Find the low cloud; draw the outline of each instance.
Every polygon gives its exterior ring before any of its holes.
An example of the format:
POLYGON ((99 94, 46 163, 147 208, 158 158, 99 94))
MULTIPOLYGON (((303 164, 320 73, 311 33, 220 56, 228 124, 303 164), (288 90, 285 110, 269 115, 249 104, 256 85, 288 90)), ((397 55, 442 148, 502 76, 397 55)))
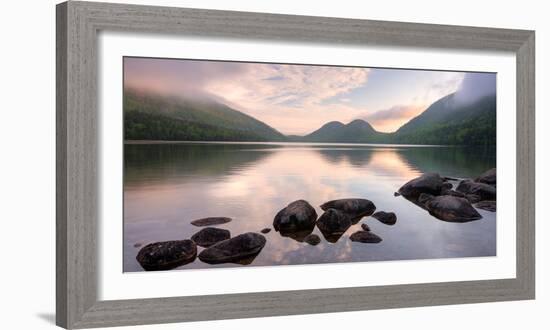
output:
POLYGON ((360 117, 370 123, 376 130, 383 132, 393 132, 414 117, 418 115, 425 110, 425 106, 413 105, 397 105, 387 109, 378 111, 366 116, 360 117))
POLYGON ((455 95, 455 100, 459 102, 469 103, 475 101, 484 96, 492 95, 496 94, 496 74, 488 73, 466 73, 458 90, 455 95))

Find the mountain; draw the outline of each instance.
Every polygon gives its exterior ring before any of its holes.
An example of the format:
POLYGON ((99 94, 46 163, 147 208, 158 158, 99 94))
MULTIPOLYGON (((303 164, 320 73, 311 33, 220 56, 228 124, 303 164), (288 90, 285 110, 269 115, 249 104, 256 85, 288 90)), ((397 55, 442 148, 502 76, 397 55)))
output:
POLYGON ((368 122, 358 119, 346 124, 336 121, 329 122, 310 134, 303 136, 285 136, 270 126, 254 118, 218 102, 204 98, 183 98, 159 96, 135 91, 125 90, 124 97, 124 113, 125 139, 130 140, 222 141, 255 141, 262 142, 271 141, 275 142, 284 141, 342 143, 386 143, 409 144, 470 145, 496 145, 496 95, 490 95, 468 103, 463 101, 453 93, 446 96, 433 103, 422 113, 405 124, 393 133, 384 133, 376 131, 368 122))
POLYGON ((268 125, 254 118, 220 103, 205 98, 197 99, 160 96, 132 90, 124 90, 124 114, 125 140, 175 140, 198 141, 285 141, 286 137, 282 134, 268 125))
POLYGON ((392 136, 393 143, 422 144, 478 145, 496 145, 496 95, 489 95, 468 103, 458 100, 455 93, 446 96, 435 102, 419 115, 400 127, 392 136))
POLYGON ((347 124, 336 121, 327 123, 317 130, 303 137, 302 140, 309 142, 328 142, 369 143, 383 142, 387 139, 389 134, 378 132, 368 123, 363 120, 357 119, 347 124))

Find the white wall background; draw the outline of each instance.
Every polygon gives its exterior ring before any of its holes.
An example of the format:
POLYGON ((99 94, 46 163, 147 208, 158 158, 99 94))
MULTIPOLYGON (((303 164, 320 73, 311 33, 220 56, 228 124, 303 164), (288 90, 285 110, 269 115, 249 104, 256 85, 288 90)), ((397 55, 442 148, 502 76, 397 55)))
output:
MULTIPOLYGON (((0 54, 0 139, 1 143, 0 178, 0 246, 2 251, 0 277, 0 300, 3 312, 0 321, 0 329, 50 329, 54 327, 55 295, 55 236, 55 6, 56 1, 28 0, 5 2, 0 13, 1 33, 3 44, 0 54)), ((251 329, 259 327, 273 329, 305 327, 319 329, 332 329, 340 327, 362 327, 386 329, 402 328, 445 329, 470 329, 489 328, 512 329, 522 328, 547 329, 549 325, 550 291, 549 282, 550 252, 549 226, 541 209, 549 196, 544 186, 549 183, 549 156, 544 142, 550 140, 550 134, 546 128, 549 119, 550 99, 547 92, 550 87, 550 22, 544 1, 526 0, 513 2, 464 0, 447 3, 433 0, 335 1, 305 1, 287 0, 267 1, 237 0, 139 1, 116 1, 117 2, 294 14, 481 26, 532 29, 537 32, 537 205, 542 206, 537 208, 537 299, 533 301, 435 307, 268 318, 135 327, 147 329, 251 329)))

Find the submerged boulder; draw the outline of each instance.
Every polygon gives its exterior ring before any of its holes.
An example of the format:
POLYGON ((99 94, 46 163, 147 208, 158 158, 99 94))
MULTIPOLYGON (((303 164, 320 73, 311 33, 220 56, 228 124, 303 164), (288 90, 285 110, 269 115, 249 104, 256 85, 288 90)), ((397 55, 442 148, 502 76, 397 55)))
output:
POLYGON ((427 201, 425 205, 430 214, 441 220, 452 222, 466 222, 481 219, 482 217, 472 206, 467 199, 448 195, 443 195, 434 197, 428 201, 427 201))
POLYGON ((314 246, 319 244, 321 241, 320 237, 318 235, 314 234, 310 234, 304 238, 304 242, 308 243, 309 244, 314 246))
POLYGON ((215 228, 211 227, 207 227, 194 234, 191 238, 196 244, 202 247, 208 247, 216 243, 230 238, 230 231, 225 229, 215 228))
POLYGON ((350 240, 355 241, 353 242, 370 243, 378 243, 382 241, 382 238, 381 238, 377 235, 369 231, 358 231, 350 235, 350 240))
POLYGON ((314 228, 317 218, 317 214, 314 208, 305 200, 298 200, 289 204, 277 213, 273 222, 273 226, 276 231, 280 231, 282 233, 308 230, 314 228))
POLYGON ((232 219, 227 217, 208 217, 206 218, 198 219, 190 222, 192 225, 200 227, 203 226, 208 226, 222 224, 232 221, 232 219))
POLYGON ((421 193, 425 193, 433 195, 438 195, 442 192, 444 180, 439 174, 435 173, 426 173, 404 184, 398 191, 401 195, 407 198, 417 198, 421 193))
POLYGON ((397 219, 395 213, 393 212, 378 211, 372 215, 372 217, 383 223, 387 225, 393 225, 396 223, 397 219))
POLYGON ((320 206, 323 211, 326 211, 330 209, 338 210, 344 213, 353 219, 359 219, 365 216, 372 215, 376 209, 374 203, 369 200, 365 199, 353 198, 343 199, 333 200, 325 203, 320 206))
POLYGON ((496 201, 483 201, 476 203, 474 206, 477 208, 492 212, 496 212, 496 201))
POLYGON ((476 178, 474 181, 487 184, 494 186, 496 186, 496 168, 493 168, 488 170, 476 178))
POLYGON ((201 261, 211 264, 215 264, 233 262, 237 263, 241 261, 257 255, 266 244, 266 238, 261 234, 249 232, 234 237, 215 244, 202 251, 198 256, 201 261))
POLYGON ((173 240, 175 241, 170 241, 151 243, 143 247, 137 254, 136 259, 144 269, 148 271, 159 270, 169 270, 189 263, 195 260, 197 253, 196 244, 190 240, 173 240))
POLYGON ((317 226, 327 241, 334 243, 342 236, 353 223, 349 215, 339 210, 329 208, 323 213, 317 222, 317 226))
POLYGON ((496 200, 496 189, 495 187, 485 183, 477 182, 470 180, 464 180, 459 183, 456 190, 463 193, 467 195, 474 195, 478 196, 480 200, 496 200))

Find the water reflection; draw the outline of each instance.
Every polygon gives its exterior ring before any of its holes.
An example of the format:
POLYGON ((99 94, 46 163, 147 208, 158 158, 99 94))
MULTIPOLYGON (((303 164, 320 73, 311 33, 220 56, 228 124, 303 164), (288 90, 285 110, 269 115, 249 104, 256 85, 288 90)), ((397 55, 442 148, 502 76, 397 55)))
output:
MULTIPOLYGON (((298 199, 306 199, 322 215, 319 205, 329 200, 349 197, 366 198, 373 201, 379 210, 395 212, 400 220, 395 226, 387 226, 370 217, 364 218, 350 227, 342 236, 330 243, 324 239, 315 247, 303 242, 305 235, 282 236, 273 231, 265 235, 268 241, 261 253, 250 261, 251 265, 301 264, 314 263, 479 256, 495 255, 495 214, 481 210, 482 220, 464 224, 447 223, 435 220, 424 210, 393 194, 403 183, 425 172, 432 171, 455 177, 473 177, 495 165, 495 150, 490 148, 430 147, 292 144, 212 144, 183 143, 179 144, 125 144, 124 207, 124 271, 142 271, 135 258, 138 250, 133 244, 188 238, 200 229, 189 224, 191 220, 212 216, 225 216, 233 218, 232 222, 218 226, 229 230, 235 235, 249 231, 257 232, 266 227, 271 228, 274 215, 287 204, 298 199), (367 222, 374 233, 383 238, 380 244, 353 243, 348 239, 350 234, 358 230, 362 222, 367 222)), ((208 265, 197 260, 180 268, 236 267, 236 264, 208 265)), ((316 226, 311 232, 322 235, 316 226)))

